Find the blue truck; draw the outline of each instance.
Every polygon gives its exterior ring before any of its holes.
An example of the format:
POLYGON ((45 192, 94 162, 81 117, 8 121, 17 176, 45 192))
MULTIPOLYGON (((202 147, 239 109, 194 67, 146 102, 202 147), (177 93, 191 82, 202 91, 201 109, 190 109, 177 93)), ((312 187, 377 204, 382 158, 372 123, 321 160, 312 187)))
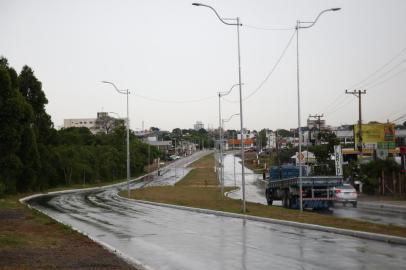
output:
MULTIPOLYGON (((271 167, 269 171, 269 177, 267 177, 267 185, 265 194, 268 205, 272 205, 274 200, 282 200, 282 206, 286 208, 296 209, 300 209, 300 192, 299 167, 291 165, 284 165, 271 167)), ((304 165, 302 168, 302 191, 303 209, 326 210, 333 206, 334 198, 334 192, 333 188, 337 186, 341 186, 343 182, 342 176, 307 176, 307 175, 304 165)))

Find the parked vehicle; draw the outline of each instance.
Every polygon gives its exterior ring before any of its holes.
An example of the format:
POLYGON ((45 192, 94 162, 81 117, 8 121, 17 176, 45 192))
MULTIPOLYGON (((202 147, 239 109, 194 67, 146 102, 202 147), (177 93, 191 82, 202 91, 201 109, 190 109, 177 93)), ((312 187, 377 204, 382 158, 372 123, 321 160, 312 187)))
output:
POLYGON ((348 203, 352 203, 353 207, 357 207, 357 199, 358 195, 355 189, 352 185, 348 184, 344 184, 342 185, 334 188, 334 203, 338 202, 343 204, 344 206, 348 203))
MULTIPOLYGON (((299 169, 297 166, 287 165, 289 166, 272 167, 269 172, 268 182, 265 194, 268 205, 272 205, 274 200, 282 200, 282 204, 284 208, 299 209, 300 207, 300 190, 299 169)), ((303 166, 302 178, 302 191, 303 209, 308 208, 315 210, 326 210, 333 206, 333 203, 335 198, 333 188, 342 185, 343 180, 341 176, 307 176, 303 166)))

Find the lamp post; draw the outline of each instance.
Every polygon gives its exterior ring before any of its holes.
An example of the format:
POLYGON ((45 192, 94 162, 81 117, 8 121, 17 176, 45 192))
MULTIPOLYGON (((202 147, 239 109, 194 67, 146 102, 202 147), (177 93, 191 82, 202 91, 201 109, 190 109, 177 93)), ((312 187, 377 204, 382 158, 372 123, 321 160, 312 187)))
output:
MULTIPOLYGON (((221 192, 223 195, 224 191, 224 163, 223 154, 222 157, 222 167, 221 176, 222 180, 221 185, 221 192)), ((224 123, 229 121, 235 116, 240 114, 238 113, 231 115, 230 117, 226 119, 222 119, 222 122, 221 129, 224 128, 224 123)), ((234 181, 235 179, 235 158, 234 160, 234 181)))
POLYGON ((126 95, 127 111, 127 126, 126 130, 127 148, 127 159, 126 164, 127 162, 127 181, 128 197, 130 197, 130 160, 129 141, 129 93, 130 95, 129 89, 122 90, 118 89, 114 83, 107 81, 102 81, 102 83, 104 83, 112 85, 119 94, 124 94, 126 95))
POLYGON ((302 22, 298 20, 297 21, 296 27, 297 35, 297 89, 298 111, 298 125, 299 147, 298 155, 299 165, 299 185, 300 207, 300 211, 303 211, 303 207, 302 184, 302 161, 301 157, 302 153, 301 149, 302 141, 301 119, 300 98, 300 91, 299 68, 299 29, 311 28, 318 20, 323 13, 331 11, 338 11, 342 8, 330 8, 332 9, 327 9, 320 12, 314 21, 308 22, 302 22))
POLYGON ((242 26, 241 22, 239 17, 229 19, 231 18, 224 19, 220 17, 216 10, 212 7, 208 5, 200 3, 194 3, 191 5, 206 7, 212 10, 220 21, 224 24, 230 26, 236 26, 237 32, 238 61, 239 88, 240 110, 240 116, 241 148, 242 182, 242 198, 243 196, 242 205, 242 212, 244 213, 246 212, 245 193, 245 169, 244 164, 245 160, 244 156, 243 125, 243 121, 242 98, 242 91, 241 74, 241 70, 240 47, 240 26, 242 26), (234 23, 230 23, 225 20, 231 21, 235 21, 234 23))
POLYGON ((223 193, 224 183, 223 185, 224 180, 224 176, 223 169, 224 171, 223 161, 224 163, 223 156, 223 139, 221 113, 221 97, 225 96, 231 93, 231 92, 235 86, 240 85, 238 84, 234 84, 230 89, 229 91, 223 92, 218 92, 219 102, 219 135, 220 141, 219 147, 220 157, 220 180, 222 189, 221 192, 222 193, 221 196, 223 199, 223 193))

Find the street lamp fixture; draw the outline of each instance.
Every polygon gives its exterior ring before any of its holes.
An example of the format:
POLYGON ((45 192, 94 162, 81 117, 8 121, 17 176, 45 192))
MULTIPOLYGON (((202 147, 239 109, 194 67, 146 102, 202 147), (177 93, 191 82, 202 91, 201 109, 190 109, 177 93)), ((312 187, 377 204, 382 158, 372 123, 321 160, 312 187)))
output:
MULTIPOLYGON (((223 198, 224 190, 224 160, 222 148, 223 148, 223 137, 221 137, 220 151, 221 163, 221 192, 223 198)), ((229 121, 235 116, 239 115, 239 113, 237 113, 230 116, 230 117, 226 119, 222 119, 221 122, 220 130, 222 130, 224 127, 224 123, 229 121)), ((229 93, 231 91, 230 89, 229 93)))
POLYGON ((238 82, 239 88, 240 110, 240 121, 241 143, 241 148, 242 182, 242 212, 244 213, 246 212, 245 193, 245 168, 244 147, 243 120, 242 97, 241 69, 240 44, 240 26, 243 26, 240 22, 240 17, 232 18, 226 18, 228 19, 221 18, 217 11, 212 7, 208 5, 200 3, 194 3, 191 5, 206 7, 210 9, 214 12, 217 17, 223 24, 231 26, 236 26, 237 32, 237 37, 238 59, 238 66, 239 84, 238 82), (235 21, 232 23, 226 21, 228 21, 235 21))
POLYGON ((340 8, 329 8, 331 9, 326 9, 320 12, 314 21, 308 22, 302 22, 298 20, 297 21, 296 27, 297 43, 297 83, 298 117, 298 125, 299 147, 298 153, 299 167, 299 186, 300 206, 300 210, 302 213, 303 209, 303 205, 302 186, 302 161, 301 157, 302 151, 301 152, 302 138, 301 121, 300 98, 300 91, 299 68, 299 29, 311 28, 317 22, 321 15, 327 12, 332 11, 338 11, 342 9, 340 8))
POLYGON ((127 149, 127 162, 126 160, 127 166, 127 182, 128 196, 130 199, 130 160, 129 141, 129 96, 130 92, 129 89, 122 90, 118 89, 114 83, 107 81, 102 81, 102 83, 104 83, 112 85, 116 91, 120 94, 124 94, 126 95, 127 109, 126 129, 127 149))
MULTIPOLYGON (((221 97, 225 96, 231 93, 235 86, 237 86, 240 84, 234 84, 230 89, 229 91, 219 92, 218 91, 219 103, 219 142, 220 162, 220 166, 221 170, 220 177, 221 177, 220 182, 223 183, 224 179, 223 178, 224 175, 223 170, 224 170, 223 163, 223 150, 222 152, 223 146, 223 136, 222 132, 221 113, 221 97)), ((224 185, 222 183, 221 197, 222 199, 224 195, 223 192, 223 187, 224 185)))

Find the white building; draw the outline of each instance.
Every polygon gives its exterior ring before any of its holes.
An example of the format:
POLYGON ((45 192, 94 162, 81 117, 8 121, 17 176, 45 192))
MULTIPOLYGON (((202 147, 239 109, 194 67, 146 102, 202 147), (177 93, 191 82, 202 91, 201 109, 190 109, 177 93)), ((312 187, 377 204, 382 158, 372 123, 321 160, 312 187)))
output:
POLYGON ((113 129, 120 124, 127 123, 126 118, 116 118, 109 116, 107 112, 97 112, 97 118, 84 118, 68 119, 64 119, 64 128, 81 127, 85 127, 89 129, 93 134, 100 133, 100 132, 107 133, 112 129, 113 129))
POLYGON ((204 124, 200 121, 196 121, 196 123, 194 125, 194 130, 199 131, 197 130, 204 129, 204 124))

